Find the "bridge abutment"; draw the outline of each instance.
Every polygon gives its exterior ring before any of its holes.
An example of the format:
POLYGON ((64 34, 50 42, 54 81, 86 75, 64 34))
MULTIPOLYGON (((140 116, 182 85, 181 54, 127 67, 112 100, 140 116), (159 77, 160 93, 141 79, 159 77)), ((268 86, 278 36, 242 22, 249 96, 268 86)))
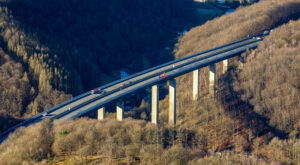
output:
POLYGON ((176 81, 177 80, 173 79, 169 81, 169 124, 171 125, 175 125, 176 123, 176 81))
POLYGON ((122 100, 120 101, 118 101, 117 104, 116 108, 117 110, 117 115, 116 113, 117 117, 116 115, 117 119, 117 120, 122 121, 124 118, 124 101, 122 100))
POLYGON ((100 107, 102 108, 98 109, 97 113, 98 119, 99 120, 104 120, 105 118, 105 107, 100 107))
POLYGON ((153 85, 152 88, 152 94, 151 98, 152 96, 151 105, 151 122, 155 124, 158 124, 159 120, 159 89, 158 85, 153 85))
POLYGON ((195 70, 193 72, 193 100, 197 100, 199 97, 199 69, 195 70))

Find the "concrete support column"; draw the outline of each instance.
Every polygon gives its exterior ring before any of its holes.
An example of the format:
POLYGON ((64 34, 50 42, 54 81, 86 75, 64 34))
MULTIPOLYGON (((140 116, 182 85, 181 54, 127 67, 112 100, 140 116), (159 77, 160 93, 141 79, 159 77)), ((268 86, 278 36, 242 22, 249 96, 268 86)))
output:
POLYGON ((117 104, 117 108, 116 106, 117 112, 117 120, 122 121, 124 117, 124 101, 122 100, 123 101, 118 101, 117 104))
POLYGON ((151 122, 155 124, 158 124, 159 120, 159 89, 158 85, 154 85, 153 87, 152 85, 152 94, 151 109, 151 122))
POLYGON ((199 96, 199 69, 195 70, 193 72, 193 100, 197 100, 199 96))
POLYGON ((211 64, 210 67, 209 82, 209 93, 211 96, 212 97, 216 96, 215 95, 215 91, 216 75, 216 64, 211 64))
POLYGON ((98 116, 98 120, 104 120, 105 118, 105 107, 100 107, 102 108, 98 109, 97 114, 98 116))
POLYGON ((228 59, 224 59, 226 60, 223 60, 222 64, 223 62, 223 70, 222 68, 223 75, 226 71, 227 73, 228 67, 228 59))
POLYGON ((173 79, 169 81, 169 124, 171 125, 175 125, 176 123, 176 81, 177 80, 173 79))

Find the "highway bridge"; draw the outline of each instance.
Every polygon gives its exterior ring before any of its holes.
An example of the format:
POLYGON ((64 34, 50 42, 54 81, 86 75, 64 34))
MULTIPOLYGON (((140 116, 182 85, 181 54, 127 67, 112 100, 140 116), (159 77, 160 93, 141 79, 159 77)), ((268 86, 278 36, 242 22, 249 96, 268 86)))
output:
POLYGON ((98 88, 100 90, 93 92, 89 91, 53 107, 26 120, 7 130, 1 134, 1 138, 4 139, 17 128, 23 126, 28 126, 32 124, 43 120, 47 118, 54 120, 64 120, 77 118, 84 115, 89 112, 94 111, 98 111, 98 119, 105 119, 105 105, 113 101, 117 101, 116 109, 117 111, 117 120, 123 120, 124 116, 124 102, 122 99, 125 95, 131 94, 141 89, 152 88, 151 113, 151 122, 157 124, 159 123, 158 115, 159 111, 158 107, 159 101, 159 91, 158 84, 169 80, 169 124, 176 124, 176 82, 175 78, 190 72, 194 72, 193 77, 193 99, 196 100, 199 94, 199 69, 206 66, 210 66, 210 92, 213 97, 214 93, 214 86, 216 79, 216 70, 215 63, 223 61, 223 70, 225 71, 227 67, 227 59, 240 54, 248 49, 252 49, 258 46, 264 36, 262 33, 261 35, 252 36, 233 42, 211 49, 204 51, 157 66, 140 72, 127 77, 105 85, 98 88))

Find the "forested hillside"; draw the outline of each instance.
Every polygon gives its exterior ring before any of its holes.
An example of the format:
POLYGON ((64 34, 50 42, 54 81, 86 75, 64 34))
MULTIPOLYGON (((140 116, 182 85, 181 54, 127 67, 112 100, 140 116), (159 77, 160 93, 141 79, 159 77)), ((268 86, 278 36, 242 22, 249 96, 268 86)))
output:
MULTIPOLYGON (((175 50, 176 59, 180 57, 227 43, 244 37, 262 32, 266 29, 275 28, 289 19, 295 19, 299 16, 300 2, 296 0, 278 1, 269 1, 265 0, 247 7, 240 8, 232 14, 226 15, 208 22, 202 26, 194 28, 181 38, 180 38, 175 50)), ((211 100, 212 104, 207 102, 208 96, 208 74, 209 68, 207 67, 200 70, 200 90, 201 97, 197 104, 191 99, 192 87, 192 77, 191 73, 183 76, 177 79, 178 86, 177 91, 177 99, 182 101, 177 103, 178 115, 178 121, 187 126, 190 126, 200 122, 199 121, 207 110, 207 115, 216 116, 213 114, 218 114, 220 110, 226 110, 226 108, 222 107, 213 100, 211 100), (200 118, 198 114, 202 114, 200 118)), ((234 77, 237 73, 233 72, 229 77, 222 75, 222 65, 220 62, 217 66, 217 77, 220 81, 217 85, 217 92, 219 96, 224 96, 226 93, 224 83, 220 80, 225 79, 224 82, 232 82, 234 77)), ((167 98, 162 101, 161 106, 162 113, 160 115, 164 122, 167 122, 168 98, 167 98)), ((218 123, 212 123, 213 125, 222 127, 229 123, 226 119, 223 123, 221 120, 212 120, 218 123)), ((236 105, 225 105, 231 110, 240 105, 235 102, 236 105)), ((235 64, 237 57, 229 60, 229 64, 235 64)), ((260 75, 256 72, 252 72, 258 79, 260 75)), ((221 97, 221 103, 228 101, 221 97)), ((207 120, 207 117, 203 117, 203 121, 207 120)), ((237 101, 235 97, 231 100, 237 101)), ((226 131, 226 127, 221 129, 226 131)), ((247 80, 250 81, 250 75, 247 80)), ((220 139, 218 136, 216 140, 220 139)), ((265 82, 264 78, 262 81, 265 82)))
POLYGON ((37 110, 44 108, 49 108, 65 100, 70 98, 70 96, 66 95, 62 92, 55 90, 53 90, 47 95, 39 93, 37 88, 32 85, 28 77, 28 74, 25 70, 21 63, 17 62, 10 57, 0 49, 0 130, 6 130, 11 126, 16 124, 24 117, 28 117, 33 115, 37 113, 37 110))
POLYGON ((269 119, 269 123, 271 126, 288 133, 300 133, 300 107, 300 41, 300 21, 295 22, 291 22, 287 25, 281 28, 274 30, 270 36, 266 38, 264 42, 255 50, 244 54, 246 57, 246 62, 244 66, 239 69, 238 76, 238 80, 235 85, 237 91, 243 90, 241 97, 245 101, 250 102, 256 112, 269 119))
MULTIPOLYGON (((0 2, 0 43, 5 55, 11 60, 1 62, 3 73, 1 84, 12 81, 6 74, 13 78, 17 83, 9 83, 10 87, 1 86, 0 115, 5 119, 23 119, 49 108, 75 95, 119 78, 121 70, 133 73, 141 70, 172 59, 172 47, 176 41, 177 33, 215 17, 215 13, 202 17, 195 11, 209 6, 199 4, 195 5, 191 0, 172 0, 160 1, 134 0, 129 3, 121 0, 107 0, 99 2, 95 1, 61 0, 54 1, 40 0, 9 0, 0 2), (10 62, 16 63, 16 67, 11 67, 10 62), (18 73, 8 74, 9 70, 18 73)), ((221 13, 222 9, 215 12, 221 13)), ((9 126, 5 124, 3 128, 9 126)))
MULTIPOLYGON (((99 3, 95 1, 90 2, 75 0, 70 1, 66 0, 48 1, 44 0, 11 0, 8 4, 8 13, 18 24, 16 31, 22 30, 27 39, 18 34, 11 43, 19 54, 34 72, 36 74, 43 73, 35 67, 39 64, 44 62, 46 66, 43 66, 46 76, 45 83, 49 83, 54 89, 60 89, 68 93, 77 94, 85 90, 92 88, 119 78, 120 70, 126 70, 131 72, 135 72, 156 64, 163 62, 172 58, 168 51, 161 51, 166 47, 171 45, 169 42, 176 38, 178 32, 201 22, 191 1, 187 0, 147 1, 134 0, 129 3, 125 1, 115 0, 106 0, 99 3), (24 49, 22 52, 17 50, 22 48, 24 49)), ((45 88, 50 88, 44 84, 45 88)))
POLYGON ((178 121, 176 127, 167 126, 168 112, 168 96, 160 102, 160 126, 155 126, 150 123, 128 119, 122 122, 110 119, 99 121, 84 118, 80 119, 53 123, 47 120, 27 128, 19 129, 0 145, 0 164, 36 163, 41 164, 53 163, 72 164, 78 163, 105 164, 258 164, 296 164, 300 162, 300 156, 299 97, 300 93, 299 82, 299 60, 300 4, 299 0, 263 0, 251 6, 240 8, 234 13, 217 18, 191 30, 179 40, 174 53, 177 58, 242 38, 246 36, 262 32, 266 29, 275 28, 263 41, 257 49, 245 52, 241 59, 237 58, 229 59, 230 66, 226 74, 221 74, 220 64, 217 68, 217 75, 218 81, 216 98, 210 98, 207 94, 207 68, 201 70, 201 96, 198 101, 192 101, 191 95, 192 91, 191 73, 177 79, 177 117, 178 121), (296 21, 288 21, 293 18, 296 21))

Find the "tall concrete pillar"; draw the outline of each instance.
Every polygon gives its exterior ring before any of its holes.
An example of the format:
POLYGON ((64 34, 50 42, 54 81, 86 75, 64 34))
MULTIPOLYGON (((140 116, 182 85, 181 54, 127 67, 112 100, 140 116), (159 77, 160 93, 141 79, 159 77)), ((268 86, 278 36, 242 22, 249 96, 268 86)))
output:
POLYGON ((210 67, 209 82, 209 93, 211 96, 212 97, 216 96, 215 95, 215 91, 216 75, 216 64, 211 64, 210 67))
POLYGON ((199 96, 199 69, 195 70, 193 72, 193 100, 197 100, 199 96))
POLYGON ((97 114, 98 116, 98 120, 104 120, 105 118, 105 107, 100 107, 102 108, 98 109, 97 114))
POLYGON ((122 121, 124 117, 124 101, 122 100, 123 101, 118 101, 117 104, 117 108, 116 106, 117 112, 117 120, 122 121))
POLYGON ((226 60, 223 60, 222 64, 223 62, 223 70, 222 68, 223 75, 226 71, 227 73, 228 67, 228 59, 224 59, 226 60))
POLYGON ((158 124, 159 120, 159 89, 158 85, 153 85, 152 88, 152 94, 151 109, 151 122, 155 124, 158 124))
POLYGON ((176 123, 176 81, 177 80, 173 79, 169 81, 169 124, 171 125, 175 125, 176 123))

